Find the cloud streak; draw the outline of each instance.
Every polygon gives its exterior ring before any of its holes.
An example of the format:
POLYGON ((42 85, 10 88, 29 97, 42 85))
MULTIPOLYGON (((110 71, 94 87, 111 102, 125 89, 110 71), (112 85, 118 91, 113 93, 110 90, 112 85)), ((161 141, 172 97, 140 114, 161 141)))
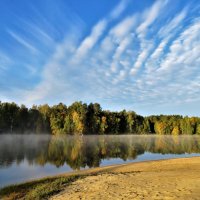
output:
MULTIPOLYGON (((51 52, 45 57, 45 61, 40 63, 42 69, 39 81, 34 86, 27 89, 21 89, 21 101, 28 104, 37 103, 44 103, 48 101, 55 103, 62 101, 69 103, 77 100, 81 100, 86 102, 97 101, 104 105, 112 105, 117 108, 121 106, 128 109, 136 107, 140 108, 155 107, 159 106, 164 108, 172 104, 177 105, 190 102, 195 102, 200 101, 199 93, 200 91, 200 73, 199 69, 200 61, 200 37, 200 20, 195 10, 189 12, 189 8, 187 4, 181 7, 173 8, 171 6, 172 0, 164 1, 158 0, 139 11, 135 11, 130 5, 134 6, 134 3, 125 0, 120 2, 117 6, 103 17, 98 19, 96 23, 87 29, 87 35, 83 29, 78 26, 79 22, 68 25, 72 27, 62 39, 58 40, 52 38, 47 34, 48 32, 38 27, 32 27, 40 36, 51 43, 51 52)), ((31 41, 10 30, 9 35, 25 48, 31 52, 38 52, 38 47, 31 41)), ((33 77, 38 73, 38 69, 35 70, 34 65, 26 65, 33 77)))
POLYGON ((8 30, 8 32, 12 38, 16 40, 17 42, 25 47, 33 53, 37 53, 38 51, 34 46, 24 39, 12 31, 10 30, 8 30))
POLYGON ((89 51, 92 49, 97 42, 100 37, 103 33, 107 25, 107 21, 105 20, 101 20, 103 21, 98 22, 93 28, 90 35, 84 39, 78 48, 76 52, 75 59, 75 60, 79 59, 78 60, 83 58, 88 52, 89 51))

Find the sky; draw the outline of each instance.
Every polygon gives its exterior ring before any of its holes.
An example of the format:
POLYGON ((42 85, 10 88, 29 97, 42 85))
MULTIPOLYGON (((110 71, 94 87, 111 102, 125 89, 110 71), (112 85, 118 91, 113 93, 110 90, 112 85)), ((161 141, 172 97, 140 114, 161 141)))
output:
POLYGON ((108 0, 30 0, 0 0, 0 101, 5 102, 14 102, 28 106, 48 103, 52 105, 62 102, 69 105, 75 101, 81 101, 86 103, 95 102, 100 103, 103 109, 116 110, 133 110, 142 115, 163 114, 177 114, 193 116, 200 116, 199 106, 200 101, 200 0, 108 0))

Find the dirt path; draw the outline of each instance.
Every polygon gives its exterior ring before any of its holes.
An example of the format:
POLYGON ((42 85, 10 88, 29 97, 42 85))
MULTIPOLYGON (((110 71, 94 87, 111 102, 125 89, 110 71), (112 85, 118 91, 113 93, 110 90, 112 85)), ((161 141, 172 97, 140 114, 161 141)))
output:
MULTIPOLYGON (((78 199, 83 199, 87 200, 94 199, 104 200, 111 199, 128 199, 143 200, 141 199, 154 200, 162 199, 170 200, 174 199, 189 200, 200 200, 200 158, 196 157, 196 158, 175 159, 159 161, 145 162, 113 167, 107 167, 105 171, 95 175, 91 175, 76 181, 70 185, 63 191, 59 194, 51 198, 52 200, 71 199, 69 200, 78 199)), ((96 171, 103 171, 99 167, 96 171)))

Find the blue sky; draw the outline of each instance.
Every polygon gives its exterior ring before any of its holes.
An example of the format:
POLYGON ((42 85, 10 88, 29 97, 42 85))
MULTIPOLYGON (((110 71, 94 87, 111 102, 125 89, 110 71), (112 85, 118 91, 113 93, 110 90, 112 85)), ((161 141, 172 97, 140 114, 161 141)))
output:
POLYGON ((196 0, 123 0, 119 1, 115 0, 66 0, 21 0, 17 1, 11 0, 0 0, 0 101, 13 101, 27 105, 47 103, 51 105, 63 102, 68 105, 75 101, 92 102, 97 102, 101 104, 103 109, 120 110, 124 109, 133 110, 142 115, 161 114, 200 115, 198 107, 200 102, 200 2, 196 0))

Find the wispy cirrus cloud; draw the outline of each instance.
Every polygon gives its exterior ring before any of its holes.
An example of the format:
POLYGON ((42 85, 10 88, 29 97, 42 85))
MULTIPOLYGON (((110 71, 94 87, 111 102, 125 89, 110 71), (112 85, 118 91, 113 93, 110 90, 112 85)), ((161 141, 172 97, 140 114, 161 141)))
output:
POLYGON ((188 11, 188 7, 185 8, 179 13, 168 23, 160 29, 158 35, 159 33, 159 36, 163 38, 168 37, 174 29, 176 30, 180 28, 179 26, 183 20, 184 20, 187 15, 188 11))
POLYGON ((146 31, 150 25, 152 25, 157 18, 161 12, 163 7, 167 4, 168 1, 164 0, 165 1, 159 0, 155 2, 152 7, 144 11, 142 15, 142 18, 144 18, 144 20, 138 27, 136 31, 138 33, 139 37, 141 37, 145 35, 146 33, 146 31))
POLYGON ((23 38, 17 34, 10 30, 8 30, 8 32, 12 38, 16 40, 17 42, 25 47, 33 53, 37 53, 38 51, 31 43, 27 41, 23 38))
MULTIPOLYGON (((157 0, 152 4, 148 3, 144 8, 139 11, 133 9, 135 4, 131 1, 122 1, 113 9, 87 30, 87 34, 85 34, 84 29, 80 28, 78 19, 69 25, 69 31, 64 35, 62 39, 58 40, 49 35, 50 34, 39 26, 32 25, 32 29, 42 38, 50 45, 51 53, 45 55, 44 61, 38 64, 41 73, 38 82, 29 88, 18 88, 17 92, 23 102, 27 104, 51 102, 52 103, 57 103, 61 101, 68 103, 78 100, 87 102, 94 101, 100 102, 103 106, 107 105, 111 105, 116 108, 144 108, 153 107, 161 109, 169 108, 170 104, 177 105, 200 101, 199 93, 200 91, 200 73, 199 69, 200 61, 199 37, 200 33, 200 21, 197 13, 198 9, 191 11, 190 7, 192 3, 179 6, 172 9, 171 5, 172 0, 165 1, 157 0)), ((16 32, 8 32, 14 39, 28 50, 33 51, 35 47, 40 53, 44 51, 29 40, 19 36, 16 32)), ((34 70, 33 63, 26 67, 34 77, 38 73, 38 69, 34 70)))
POLYGON ((88 52, 88 51, 92 49, 92 48, 97 42, 100 37, 103 33, 107 25, 107 21, 105 20, 103 20, 99 22, 93 27, 91 34, 82 41, 75 54, 75 58, 74 58, 76 61, 82 59, 88 52))
MULTIPOLYGON (((138 99, 145 104, 147 98, 152 100, 149 103, 159 98, 160 103, 168 102, 168 94, 176 91, 179 85, 178 83, 172 86, 169 82, 166 95, 162 91, 162 82, 166 83, 171 79, 167 79, 169 71, 165 71, 162 75, 161 71, 167 66, 170 66, 172 70, 170 77, 174 76, 175 67, 180 68, 175 64, 173 64, 172 59, 178 55, 173 52, 169 53, 174 49, 177 54, 178 50, 175 46, 176 42, 177 33, 173 33, 173 28, 174 26, 182 23, 187 13, 186 9, 184 9, 178 14, 166 25, 162 26, 158 32, 158 36, 163 38, 158 46, 156 45, 159 38, 148 38, 148 29, 153 27, 159 15, 167 4, 162 1, 156 1, 149 9, 145 9, 143 13, 129 16, 121 20, 116 24, 108 29, 108 21, 105 19, 96 24, 93 28, 90 35, 83 40, 77 48, 77 50, 70 52, 70 55, 75 58, 78 54, 80 63, 74 63, 73 65, 74 71, 67 68, 64 70, 62 65, 59 65, 69 79, 66 82, 63 76, 59 82, 56 78, 54 85, 63 82, 58 88, 69 88, 73 88, 71 94, 68 91, 66 96, 71 95, 75 101, 79 92, 83 91, 81 99, 87 100, 89 95, 91 100, 94 100, 96 95, 101 99, 106 97, 109 101, 120 95, 124 88, 135 88, 131 90, 134 93, 128 95, 133 101, 138 102, 133 97, 136 93, 138 99), (158 72, 152 71, 145 76, 142 69, 138 77, 132 78, 132 75, 136 75, 139 69, 152 59, 154 60, 153 66, 157 65, 158 72), (163 51, 168 43, 172 43, 169 47, 168 53, 163 51), (76 85, 76 81, 83 87, 72 87, 76 85), (167 36, 164 35, 165 30, 169 30, 167 36), (101 57, 107 47, 108 49, 103 57, 101 57), (128 63, 125 67, 122 63, 128 63), (140 21, 142 17, 145 21, 140 21), (103 36, 106 31, 108 34, 103 36), (131 57, 135 55, 135 59, 131 57), (80 71, 78 75, 77 69, 80 71), (95 50, 91 51, 92 47, 95 50), (107 60, 100 60, 103 58, 107 60), (69 76, 67 72, 69 69, 69 76)), ((64 63, 66 66, 70 65, 69 61, 64 63)), ((53 67, 58 69, 56 62, 53 67)), ((75 41, 72 46, 76 47, 75 41)), ((51 88, 48 94, 52 92, 51 88)), ((188 32, 187 28, 185 32, 188 32)))
POLYGON ((141 15, 144 19, 144 20, 138 27, 136 31, 138 37, 140 41, 140 48, 139 52, 138 57, 132 68, 130 72, 132 74, 130 75, 135 75, 142 66, 148 57, 153 47, 153 41, 146 40, 145 38, 147 33, 146 32, 148 28, 149 27, 155 22, 162 11, 162 10, 167 3, 167 1, 156 1, 152 6, 152 7, 144 11, 145 12, 141 15))
POLYGON ((8 55, 4 54, 5 53, 0 52, 0 69, 2 70, 6 70, 12 62, 10 58, 9 59, 8 55))
POLYGON ((130 0, 121 0, 119 4, 112 10, 109 16, 111 19, 115 19, 119 17, 127 7, 127 6, 130 2, 130 0))

